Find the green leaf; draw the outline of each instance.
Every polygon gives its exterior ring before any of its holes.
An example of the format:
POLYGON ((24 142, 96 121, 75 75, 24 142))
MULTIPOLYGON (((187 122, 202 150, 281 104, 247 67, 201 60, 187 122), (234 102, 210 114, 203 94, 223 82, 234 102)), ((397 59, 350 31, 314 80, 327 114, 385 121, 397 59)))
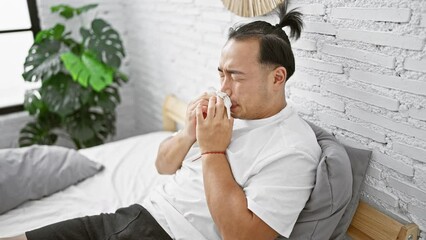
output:
POLYGON ((76 13, 79 15, 92 9, 96 8, 99 5, 97 4, 89 4, 87 5, 86 5, 76 9, 76 13))
POLYGON ((91 29, 87 29, 81 28, 80 32, 83 38, 83 42, 84 46, 91 50, 96 54, 97 58, 101 60, 108 65, 113 67, 117 69, 120 67, 122 58, 124 58, 125 54, 124 48, 118 32, 111 27, 108 23, 101 19, 92 20, 91 29))
POLYGON ((22 75, 25 81, 34 82, 47 79, 61 70, 61 65, 60 56, 63 52, 68 51, 68 48, 59 41, 48 39, 39 43, 34 43, 30 49, 25 61, 24 66, 24 72, 22 75))
POLYGON ((116 71, 115 77, 121 85, 121 82, 128 82, 129 78, 128 80, 128 76, 120 71, 116 71))
POLYGON ((61 24, 56 24, 55 26, 49 29, 43 30, 39 32, 36 36, 35 41, 35 43, 39 43, 46 39, 50 39, 57 40, 61 39, 65 30, 65 26, 61 24))
POLYGON ((108 113, 101 113, 96 111, 92 109, 88 109, 87 111, 80 111, 67 118, 65 121, 66 128, 71 137, 78 148, 83 148, 98 145, 104 142, 107 138, 107 137, 115 134, 115 112, 108 113))
POLYGON ((93 105, 101 107, 101 109, 105 112, 114 112, 116 107, 121 101, 118 88, 114 85, 110 85, 102 91, 101 92, 97 92, 94 94, 93 105))
POLYGON ((85 5, 81 7, 77 8, 74 8, 68 5, 62 4, 61 4, 51 7, 51 9, 52 13, 59 12, 60 16, 64 17, 65 19, 69 19, 73 17, 75 16, 73 15, 79 15, 90 10, 95 8, 99 5, 96 4, 93 4, 85 5))
POLYGON ((94 57, 90 53, 86 52, 80 57, 70 52, 61 55, 61 58, 66 68, 71 74, 71 75, 74 80, 79 82, 82 86, 86 87, 90 85, 94 90, 99 92, 112 83, 113 79, 114 70, 101 62, 94 57))
POLYGON ((60 16, 64 17, 65 19, 69 19, 73 17, 74 15, 75 9, 73 8, 68 5, 61 4, 59 5, 53 6, 51 7, 51 11, 52 13, 59 12, 60 16))
POLYGON ((41 100, 41 98, 40 93, 38 89, 32 89, 34 90, 30 90, 25 93, 24 104, 24 109, 29 112, 30 115, 35 115, 39 113, 43 107, 43 103, 41 100))
POLYGON ((90 94, 90 90, 84 88, 79 84, 73 81, 71 76, 61 73, 53 76, 49 79, 44 82, 41 88, 42 95, 41 99, 45 104, 48 110, 55 113, 59 115, 63 118, 72 113, 80 109, 82 104, 83 104, 87 101, 90 94))
POLYGON ((55 143, 57 139, 58 136, 52 131, 54 129, 49 126, 49 125, 36 121, 38 122, 33 122, 27 123, 25 127, 20 131, 19 139, 19 143, 20 147, 28 146, 36 144, 43 145, 51 145, 55 143))

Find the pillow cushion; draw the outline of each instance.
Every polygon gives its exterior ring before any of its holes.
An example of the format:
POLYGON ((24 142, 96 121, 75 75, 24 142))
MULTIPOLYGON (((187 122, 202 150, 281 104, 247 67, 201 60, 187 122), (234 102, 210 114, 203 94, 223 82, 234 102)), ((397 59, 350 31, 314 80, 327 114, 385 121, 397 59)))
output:
POLYGON ((334 231, 332 235, 331 239, 342 239, 345 235, 349 227, 358 206, 360 195, 360 191, 369 163, 372 154, 372 150, 361 149, 345 146, 346 151, 349 156, 351 164, 353 178, 352 193, 352 197, 349 204, 346 209, 342 217, 334 231))
POLYGON ((40 146, 36 145, 34 146, 20 148, 0 149, 0 214, 14 208, 28 200, 38 199, 63 189, 95 174, 104 167, 100 164, 92 161, 74 150, 56 146, 40 146))
POLYGON ((315 133, 318 142, 322 150, 321 159, 318 166, 316 174, 316 181, 310 197, 301 213, 300 214, 289 239, 329 239, 340 220, 351 198, 352 192, 352 175, 349 157, 344 148, 333 136, 321 128, 313 124, 308 122, 315 133))

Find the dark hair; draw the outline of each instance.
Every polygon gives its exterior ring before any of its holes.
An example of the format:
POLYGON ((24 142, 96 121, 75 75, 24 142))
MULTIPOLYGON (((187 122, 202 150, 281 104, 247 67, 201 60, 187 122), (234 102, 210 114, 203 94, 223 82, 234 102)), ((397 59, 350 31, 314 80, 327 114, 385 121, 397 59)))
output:
POLYGON ((279 23, 274 26, 267 22, 263 21, 257 21, 241 25, 234 28, 230 28, 229 32, 228 39, 243 40, 251 38, 258 38, 260 47, 259 62, 258 63, 285 67, 287 71, 287 78, 288 80, 295 70, 295 64, 294 57, 289 39, 287 35, 282 28, 286 26, 290 26, 290 37, 297 39, 299 38, 303 27, 302 14, 294 9, 287 13, 288 1, 286 1, 277 7, 276 12, 280 19, 279 23))

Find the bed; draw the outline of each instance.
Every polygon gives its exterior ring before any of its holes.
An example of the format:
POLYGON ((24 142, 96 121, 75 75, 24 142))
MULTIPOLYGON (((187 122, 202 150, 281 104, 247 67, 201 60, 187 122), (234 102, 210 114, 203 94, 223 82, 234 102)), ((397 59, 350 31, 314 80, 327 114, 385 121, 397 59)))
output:
MULTIPOLYGON (((108 143, 95 147, 79 150, 80 153, 90 159, 103 165, 104 169, 93 176, 77 184, 38 200, 28 201, 11 210, 0 215, 0 237, 13 236, 45 225, 63 220, 81 216, 98 214, 102 212, 114 212, 117 208, 129 206, 134 203, 140 203, 150 190, 162 182, 167 181, 169 176, 160 175, 156 172, 154 164, 159 144, 167 137, 171 136, 178 126, 183 123, 186 104, 172 96, 167 96, 163 108, 163 120, 164 130, 133 137, 115 142, 108 143)), ((417 225, 410 223, 401 223, 384 214, 365 203, 360 202, 347 233, 353 239, 401 239, 412 240, 417 239, 419 232, 417 225)))

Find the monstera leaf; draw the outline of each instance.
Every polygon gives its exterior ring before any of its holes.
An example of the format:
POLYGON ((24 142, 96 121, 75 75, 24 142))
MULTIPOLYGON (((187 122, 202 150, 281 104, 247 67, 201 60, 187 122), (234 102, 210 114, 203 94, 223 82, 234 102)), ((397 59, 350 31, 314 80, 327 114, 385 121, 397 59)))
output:
POLYGON ((51 129, 47 126, 43 126, 38 122, 30 122, 20 131, 19 144, 22 147, 28 146, 36 144, 43 145, 51 145, 55 143, 58 137, 55 133, 51 132, 51 129))
POLYGON ((31 89, 33 90, 28 90, 25 95, 24 102, 24 109, 29 112, 30 115, 34 115, 39 113, 44 106, 43 101, 42 103, 40 93, 38 89, 31 89))
POLYGON ((75 15, 79 15, 92 9, 97 7, 97 4, 91 4, 83 6, 79 8, 74 8, 68 5, 63 4, 59 4, 61 5, 58 5, 51 7, 51 11, 54 12, 59 12, 60 16, 64 17, 65 19, 69 19, 73 17, 75 15))
POLYGON ((55 143, 58 137, 59 136, 53 131, 60 126, 61 120, 59 116, 53 113, 42 111, 39 115, 35 122, 31 122, 26 125, 20 132, 19 140, 19 144, 21 147, 35 144, 44 145, 51 145, 55 143))
POLYGON ((115 112, 107 112, 103 113, 88 109, 88 111, 81 111, 74 114, 66 119, 65 122, 67 131, 70 135, 74 142, 77 148, 82 148, 94 146, 103 143, 107 138, 111 134, 115 134, 115 112))
POLYGON ((96 92, 93 96, 92 102, 94 106, 98 106, 102 108, 105 112, 111 112, 115 111, 115 109, 120 102, 121 101, 118 88, 114 85, 110 85, 101 92, 96 92))
POLYGON ((61 55, 61 58, 66 68, 70 73, 73 79, 78 82, 84 87, 91 86, 94 90, 99 92, 112 83, 113 79, 114 70, 101 62, 88 52, 84 52, 81 58, 73 53, 69 52, 61 55))
POLYGON ((44 82, 41 88, 42 94, 41 99, 44 103, 49 111, 54 112, 63 117, 71 113, 80 109, 81 105, 86 103, 88 101, 90 94, 90 89, 84 88, 79 84, 73 81, 73 80, 70 76, 63 73, 58 74, 53 76, 49 79, 44 82))
POLYGON ((43 40, 48 39, 59 40, 63 37, 65 29, 65 26, 61 24, 56 24, 54 27, 49 29, 43 30, 37 33, 34 43, 41 43, 43 40))
POLYGON ((34 82, 47 79, 61 70, 61 64, 60 57, 62 53, 68 51, 68 48, 59 41, 47 39, 39 43, 34 43, 32 47, 30 48, 29 53, 24 64, 24 72, 22 75, 26 81, 34 82))
POLYGON ((121 40, 118 33, 107 23, 101 19, 96 19, 92 21, 92 22, 90 31, 84 28, 80 28, 80 32, 83 38, 83 43, 85 47, 96 53, 97 58, 101 60, 108 65, 113 67, 117 69, 121 64, 121 60, 125 55, 124 48, 121 40))

